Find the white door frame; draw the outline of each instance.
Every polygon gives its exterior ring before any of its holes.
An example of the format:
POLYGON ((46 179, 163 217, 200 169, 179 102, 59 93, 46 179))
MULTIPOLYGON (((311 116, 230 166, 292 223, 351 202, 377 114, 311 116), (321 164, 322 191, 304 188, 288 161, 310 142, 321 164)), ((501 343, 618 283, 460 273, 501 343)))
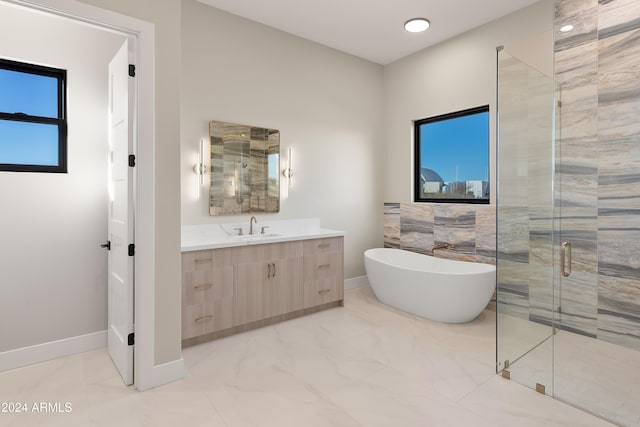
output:
POLYGON ((1 0, 45 12, 68 17, 112 31, 136 37, 137 41, 136 58, 137 98, 137 149, 135 173, 136 177, 135 200, 135 283, 134 287, 135 299, 135 344, 134 365, 136 389, 142 391, 181 377, 183 372, 174 372, 168 373, 155 369, 154 344, 154 232, 155 224, 154 195, 155 97, 154 91, 155 43, 155 27, 151 23, 73 0, 1 0))

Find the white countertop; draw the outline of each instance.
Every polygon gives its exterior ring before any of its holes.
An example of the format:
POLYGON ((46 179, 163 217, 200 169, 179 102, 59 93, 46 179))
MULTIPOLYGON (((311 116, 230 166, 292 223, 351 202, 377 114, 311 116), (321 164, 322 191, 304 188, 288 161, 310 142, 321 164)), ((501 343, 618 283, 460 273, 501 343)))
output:
POLYGON ((258 215, 258 222, 253 224, 253 235, 248 235, 249 225, 249 216, 246 221, 220 224, 183 225, 181 229, 181 248, 182 252, 220 248, 290 241, 343 236, 345 232, 321 228, 319 219, 315 218, 290 220, 262 221, 258 215), (239 236, 235 228, 243 228, 243 235, 239 236), (262 227, 267 227, 264 234, 260 234, 262 227))

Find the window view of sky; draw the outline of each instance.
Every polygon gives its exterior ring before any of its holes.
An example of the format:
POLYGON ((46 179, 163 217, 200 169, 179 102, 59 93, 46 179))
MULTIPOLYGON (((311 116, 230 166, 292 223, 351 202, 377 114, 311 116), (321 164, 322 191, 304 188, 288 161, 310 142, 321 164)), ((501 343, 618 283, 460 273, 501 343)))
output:
POLYGON ((420 157, 421 167, 430 169, 438 173, 445 182, 481 180, 488 181, 489 149, 489 112, 482 112, 476 114, 424 124, 420 125, 421 149, 420 157))
MULTIPOLYGON (((4 164, 58 166, 58 127, 54 125, 22 122, 10 120, 0 120, 0 162, 4 164)), ((35 116, 54 118, 58 117, 58 83, 57 78, 0 69, 0 112, 12 114, 19 113, 35 116)))
POLYGON ((2 69, 0 69, 0 112, 11 113, 22 113, 34 116, 47 117, 53 118, 58 117, 58 90, 56 78, 2 69))
POLYGON ((0 163, 6 164, 56 166, 58 165, 58 127, 55 125, 28 123, 4 120, 0 120, 0 163))

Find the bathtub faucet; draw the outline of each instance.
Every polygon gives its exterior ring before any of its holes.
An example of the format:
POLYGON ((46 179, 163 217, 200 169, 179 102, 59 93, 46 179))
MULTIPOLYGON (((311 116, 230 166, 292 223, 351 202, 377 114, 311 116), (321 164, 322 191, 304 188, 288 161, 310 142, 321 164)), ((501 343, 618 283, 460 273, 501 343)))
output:
POLYGON ((442 249, 447 249, 451 250, 455 249, 455 246, 453 244, 445 243, 436 243, 430 250, 431 254, 434 254, 435 250, 442 249))

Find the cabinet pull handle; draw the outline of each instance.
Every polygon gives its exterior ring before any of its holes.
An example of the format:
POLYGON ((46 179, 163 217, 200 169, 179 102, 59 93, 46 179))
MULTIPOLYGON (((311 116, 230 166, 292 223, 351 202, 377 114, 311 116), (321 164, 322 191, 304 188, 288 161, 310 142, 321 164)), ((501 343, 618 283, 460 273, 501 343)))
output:
POLYGON ((320 269, 326 269, 330 268, 330 264, 324 264, 322 265, 321 265, 317 268, 320 269))
POLYGON ((330 293, 330 289, 323 289, 318 292, 320 296, 321 295, 325 295, 329 293, 330 293))
POLYGON ((322 243, 324 244, 320 244, 319 243, 318 248, 324 249, 330 247, 330 244, 328 243, 322 243))
POLYGON ((212 261, 212 259, 196 259, 195 262, 197 264, 207 263, 211 263, 212 261))
POLYGON ((207 315, 209 316, 198 317, 200 318, 195 319, 195 323, 200 323, 213 319, 213 316, 211 315, 207 315))
POLYGON ((272 277, 275 277, 276 275, 276 264, 274 263, 272 263, 273 267, 273 272, 272 277))
POLYGON ((194 289, 199 290, 203 290, 210 289, 213 285, 212 283, 208 283, 206 284, 202 284, 194 286, 194 289))
POLYGON ((268 276, 266 277, 271 278, 271 271, 272 265, 270 262, 268 265, 268 276))

